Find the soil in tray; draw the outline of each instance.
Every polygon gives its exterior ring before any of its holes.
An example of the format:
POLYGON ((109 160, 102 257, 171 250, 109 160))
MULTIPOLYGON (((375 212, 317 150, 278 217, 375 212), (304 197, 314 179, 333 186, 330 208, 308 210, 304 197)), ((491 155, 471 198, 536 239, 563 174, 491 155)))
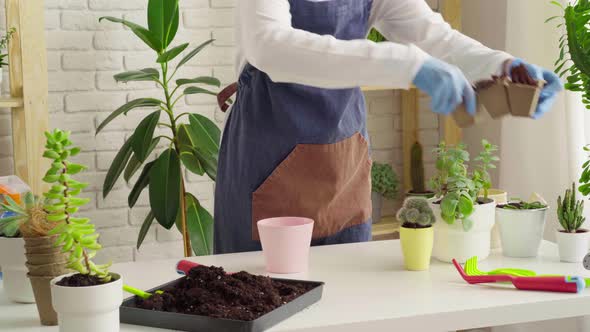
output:
MULTIPOLYGON (((74 275, 62 278, 59 282, 55 283, 60 286, 71 287, 82 287, 95 286, 105 284, 105 282, 102 282, 99 277, 94 276, 78 274, 74 274, 74 275)), ((112 282, 112 280, 108 282, 112 282)))
POLYGON ((163 294, 155 294, 147 300, 136 298, 136 304, 138 308, 152 310, 183 313, 228 319, 248 321, 253 320, 289 302, 311 290, 315 286, 311 285, 293 282, 285 282, 273 280, 268 277, 252 275, 246 272, 241 272, 227 275, 222 268, 198 266, 192 269, 188 275, 172 288, 163 289, 163 294))

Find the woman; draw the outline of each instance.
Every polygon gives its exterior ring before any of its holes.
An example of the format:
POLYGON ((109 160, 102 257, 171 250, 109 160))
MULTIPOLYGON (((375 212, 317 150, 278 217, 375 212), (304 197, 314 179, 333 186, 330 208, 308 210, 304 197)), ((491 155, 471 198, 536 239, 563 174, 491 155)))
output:
MULTIPOLYGON (((294 215, 312 218, 315 222, 312 245, 367 241, 371 239, 370 161, 367 140, 365 100, 358 86, 370 85, 404 89, 413 84, 432 97, 432 111, 447 115, 463 103, 472 115, 475 111, 476 99, 471 83, 501 73, 507 68, 524 62, 502 52, 491 50, 454 30, 422 0, 240 0, 237 6, 237 30, 239 83, 237 99, 228 118, 221 144, 215 202, 215 252, 222 253, 260 250, 256 222, 263 218, 294 215), (366 40, 367 33, 373 25, 391 41, 378 44, 366 40)), ((543 93, 537 116, 547 111, 562 85, 553 73, 525 63, 534 79, 545 79, 548 83, 543 93)))

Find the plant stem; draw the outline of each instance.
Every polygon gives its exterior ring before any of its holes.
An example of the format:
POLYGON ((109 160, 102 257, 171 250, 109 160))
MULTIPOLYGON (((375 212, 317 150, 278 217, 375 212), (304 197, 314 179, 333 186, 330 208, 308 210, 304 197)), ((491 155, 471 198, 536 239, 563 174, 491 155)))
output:
MULTIPOLYGON (((172 98, 176 89, 170 94, 168 86, 169 81, 168 74, 168 63, 163 63, 161 64, 163 79, 163 86, 166 102, 166 108, 170 111, 166 113, 169 115, 170 123, 170 128, 172 133, 174 148, 177 155, 180 155, 180 148, 178 143, 177 134, 176 119, 174 116, 172 98)), ((188 230, 186 217, 185 196, 185 189, 184 178, 182 174, 182 169, 180 169, 181 185, 180 201, 181 217, 181 228, 183 240, 185 257, 190 257, 192 250, 189 236, 188 235, 188 230)))

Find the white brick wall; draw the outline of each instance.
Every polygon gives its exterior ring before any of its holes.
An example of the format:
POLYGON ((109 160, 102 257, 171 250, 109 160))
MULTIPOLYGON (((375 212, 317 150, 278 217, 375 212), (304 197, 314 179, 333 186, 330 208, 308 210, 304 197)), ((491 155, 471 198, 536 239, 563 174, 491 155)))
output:
MULTIPOLYGON (((144 192, 132 212, 126 207, 127 197, 130 187, 121 179, 106 200, 102 198, 101 189, 105 174, 115 153, 145 114, 134 113, 116 120, 99 135, 95 137, 95 128, 108 114, 127 100, 157 94, 158 90, 151 83, 116 84, 111 76, 119 71, 155 66, 154 55, 128 30, 115 23, 97 23, 98 17, 105 15, 128 18, 145 25, 146 0, 45 0, 49 71, 49 108, 51 125, 73 131, 73 140, 85 150, 75 159, 90 166, 84 177, 91 185, 85 196, 93 199, 84 213, 98 225, 102 234, 101 240, 105 247, 99 256, 100 260, 126 261, 182 256, 182 245, 175 230, 169 232, 158 226, 150 231, 140 252, 134 248, 138 229, 148 211, 148 199, 144 192)), ((176 42, 190 42, 194 45, 214 36, 217 41, 185 67, 185 76, 213 74, 225 83, 234 82, 233 61, 234 46, 233 9, 237 0, 181 0, 181 25, 176 42)), ((369 131, 375 147, 374 156, 377 161, 392 163, 401 175, 401 139, 399 93, 385 91, 368 93, 369 131)), ((0 176, 13 173, 9 113, 0 109, 0 176)), ((202 113, 221 125, 224 115, 215 107, 214 98, 201 96, 190 96, 179 104, 179 110, 202 113)), ((188 190, 204 201, 202 205, 213 210, 213 183, 207 178, 189 174, 187 178, 188 190)), ((438 133, 438 118, 430 115, 421 117, 421 135, 426 142, 426 152, 434 146, 438 133)), ((384 212, 393 213, 395 203, 388 203, 384 212)), ((0 4, 4 9, 4 1, 0 0, 0 4)))

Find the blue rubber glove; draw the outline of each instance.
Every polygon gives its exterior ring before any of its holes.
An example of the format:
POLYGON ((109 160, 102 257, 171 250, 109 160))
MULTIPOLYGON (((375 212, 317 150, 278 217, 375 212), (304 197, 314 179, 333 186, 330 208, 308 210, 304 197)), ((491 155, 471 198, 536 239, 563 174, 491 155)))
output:
MULTIPOLYGON (((540 94, 539 102, 536 110, 533 116, 534 119, 537 119, 550 110, 554 103, 559 92, 563 90, 563 84, 557 75, 553 72, 532 64, 527 63, 521 59, 516 59, 510 64, 510 69, 516 67, 522 64, 526 67, 531 77, 536 81, 543 80, 547 82, 540 94)), ((511 70, 508 72, 511 73, 511 70)))
POLYGON ((464 104, 468 113, 475 115, 476 109, 476 98, 474 90, 472 86, 459 68, 442 61, 435 58, 431 58, 426 60, 418 72, 413 82, 416 87, 428 94, 431 98, 431 108, 433 112, 440 114, 447 115, 455 111, 460 104, 464 104))

